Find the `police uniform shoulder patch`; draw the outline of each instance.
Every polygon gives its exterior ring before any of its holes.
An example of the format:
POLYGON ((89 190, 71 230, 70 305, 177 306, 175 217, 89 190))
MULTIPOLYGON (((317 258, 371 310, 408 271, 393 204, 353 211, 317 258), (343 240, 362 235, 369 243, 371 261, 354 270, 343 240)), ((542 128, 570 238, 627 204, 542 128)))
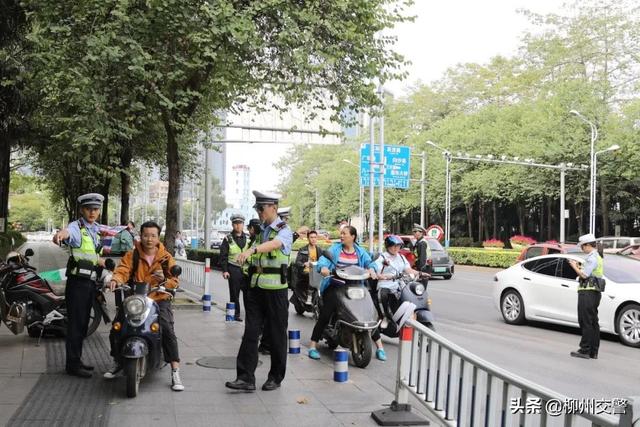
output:
POLYGON ((279 230, 285 229, 283 228, 287 227, 287 223, 283 221, 284 222, 282 222, 275 226, 279 230))

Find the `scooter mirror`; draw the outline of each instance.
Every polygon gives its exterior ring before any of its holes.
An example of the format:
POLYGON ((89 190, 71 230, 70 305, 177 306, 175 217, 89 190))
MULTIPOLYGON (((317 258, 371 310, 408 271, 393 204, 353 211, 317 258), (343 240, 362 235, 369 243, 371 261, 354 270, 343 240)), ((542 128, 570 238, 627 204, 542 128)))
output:
POLYGON ((25 255, 26 257, 30 257, 34 255, 34 252, 32 248, 28 248, 27 250, 26 248, 25 255))
POLYGON ((173 276, 177 277, 181 275, 182 270, 180 266, 179 265, 175 265, 171 267, 170 271, 173 276))
POLYGON ((109 258, 108 257, 105 261, 105 268, 110 271, 114 271, 115 267, 115 263, 113 259, 109 258))

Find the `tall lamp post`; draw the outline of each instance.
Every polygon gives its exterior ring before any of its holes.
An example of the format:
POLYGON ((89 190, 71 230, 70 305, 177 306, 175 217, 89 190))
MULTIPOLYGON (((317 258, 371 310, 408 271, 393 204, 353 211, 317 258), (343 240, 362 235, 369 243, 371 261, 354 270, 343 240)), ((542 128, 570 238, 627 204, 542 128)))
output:
POLYGON ((596 125, 585 117, 582 114, 575 110, 571 110, 570 113, 575 115, 581 120, 589 125, 591 129, 590 159, 590 198, 589 221, 589 233, 594 234, 595 230, 596 202, 595 204, 596 194, 595 184, 596 182, 596 170, 595 161, 596 163, 595 145, 598 135, 598 131, 596 125))
MULTIPOLYGON (((362 226, 362 230, 360 230, 359 237, 361 240, 364 233, 364 224, 363 209, 364 187, 360 183, 360 171, 358 177, 359 187, 359 202, 358 213, 362 226)), ((342 159, 342 161, 355 167, 360 170, 360 166, 347 159, 342 159)))

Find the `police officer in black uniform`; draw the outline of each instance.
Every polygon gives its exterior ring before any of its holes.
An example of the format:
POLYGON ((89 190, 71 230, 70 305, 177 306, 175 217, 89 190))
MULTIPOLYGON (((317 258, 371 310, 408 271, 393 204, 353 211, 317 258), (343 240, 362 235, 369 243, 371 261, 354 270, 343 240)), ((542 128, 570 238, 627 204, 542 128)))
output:
POLYGON ((249 240, 243 230, 245 219, 243 215, 239 214, 232 214, 231 219, 233 230, 223 241, 220 247, 220 262, 223 273, 223 278, 228 280, 230 300, 235 304, 235 321, 242 321, 240 303, 240 291, 246 292, 245 282, 241 264, 238 263, 237 256, 249 248, 249 240))
POLYGON ((87 334, 92 302, 95 297, 97 271, 99 267, 104 267, 104 260, 99 258, 100 247, 98 218, 101 210, 104 197, 96 193, 90 193, 79 196, 77 201, 81 214, 81 218, 69 224, 67 228, 59 231, 53 238, 54 243, 58 244, 63 243, 70 247, 70 256, 67 266, 67 280, 65 294, 67 312, 66 361, 66 372, 71 375, 83 378, 91 378, 94 367, 83 363, 81 359, 84 340, 87 334))
POLYGON ((268 325, 271 344, 271 366, 267 380, 261 389, 267 391, 278 389, 286 373, 288 312, 287 266, 292 243, 292 234, 287 224, 278 217, 277 208, 280 196, 278 195, 253 191, 257 201, 255 207, 265 227, 258 240, 259 244, 253 246, 238 257, 240 263, 250 259, 251 266, 249 271, 250 285, 247 298, 245 330, 237 358, 237 379, 225 383, 226 387, 234 390, 255 391, 255 371, 258 360, 258 338, 265 325, 265 318, 269 319, 268 325))
MULTIPOLYGON (((425 237, 426 229, 422 226, 418 224, 414 224, 413 230, 414 238, 416 239, 412 249, 415 256, 415 270, 427 273, 431 273, 431 269, 429 266, 428 261, 431 256, 431 250, 425 237)), ((426 289, 428 283, 428 278, 419 279, 426 289)))

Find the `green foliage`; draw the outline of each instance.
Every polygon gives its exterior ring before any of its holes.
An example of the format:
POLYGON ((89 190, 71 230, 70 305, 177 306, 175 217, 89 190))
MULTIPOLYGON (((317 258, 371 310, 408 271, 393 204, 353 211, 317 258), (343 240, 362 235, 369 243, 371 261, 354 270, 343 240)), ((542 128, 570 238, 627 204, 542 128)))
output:
POLYGON ((187 255, 187 259, 194 261, 201 262, 205 262, 206 258, 211 258, 211 267, 216 269, 220 269, 219 250, 215 250, 195 249, 187 248, 186 251, 187 255))
POLYGON ((447 250, 455 264, 480 266, 504 268, 507 268, 515 264, 520 251, 500 250, 491 250, 483 249, 450 247, 447 250))

